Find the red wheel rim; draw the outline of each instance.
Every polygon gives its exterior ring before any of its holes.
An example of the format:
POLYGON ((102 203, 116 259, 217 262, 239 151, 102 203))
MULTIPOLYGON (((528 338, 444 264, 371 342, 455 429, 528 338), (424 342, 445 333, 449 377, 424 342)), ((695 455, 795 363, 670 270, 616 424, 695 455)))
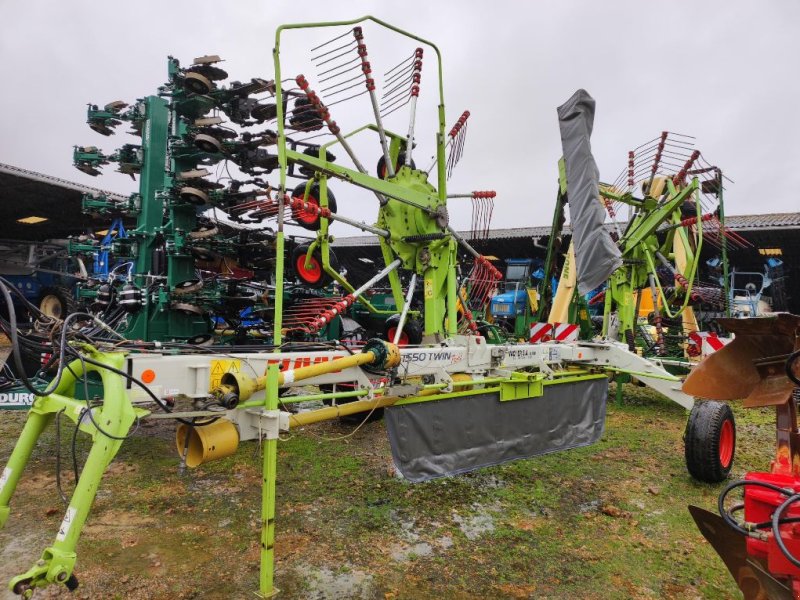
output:
POLYGON ((298 276, 305 282, 311 284, 317 283, 322 276, 322 269, 317 259, 313 256, 310 257, 309 261, 309 265, 306 269, 306 255, 304 254, 297 258, 296 269, 298 276))
MULTIPOLYGON (((294 211, 293 215, 296 221, 304 224, 311 225, 315 224, 318 220, 318 214, 314 211, 303 209, 299 209, 294 211)), ((319 203, 316 198, 309 196, 306 201, 307 202, 315 206, 319 206, 319 203)))
POLYGON ((733 457, 735 440, 735 436, 733 424, 730 420, 726 420, 722 425, 719 437, 719 460, 723 468, 727 468, 731 464, 733 457))
MULTIPOLYGON (((397 344, 399 346, 405 346, 409 344, 409 339, 407 334, 404 330, 401 334, 397 344)), ((397 328, 395 327, 390 327, 387 333, 388 341, 393 342, 396 334, 397 328)))

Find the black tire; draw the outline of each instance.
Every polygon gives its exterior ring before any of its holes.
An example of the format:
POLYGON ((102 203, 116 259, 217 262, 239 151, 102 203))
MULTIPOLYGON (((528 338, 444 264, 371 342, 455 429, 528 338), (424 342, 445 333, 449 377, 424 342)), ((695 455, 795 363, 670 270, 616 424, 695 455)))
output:
MULTIPOLYGON (((302 210, 296 210, 292 208, 292 217, 300 227, 313 231, 319 230, 320 226, 320 215, 313 215, 302 210)), ((320 187, 318 183, 314 183, 310 189, 306 201, 320 206, 320 187)), ((337 205, 336 200, 332 192, 329 187, 328 192, 328 208, 333 213, 337 213, 337 205)), ((304 198, 306 185, 305 183, 300 183, 293 191, 293 197, 304 198)))
MULTIPOLYGON (((407 319, 404 325, 401 340, 397 346, 413 345, 417 345, 422 342, 423 334, 423 329, 419 322, 413 319, 407 319), (404 337, 406 341, 402 341, 404 337)), ((394 337, 395 332, 400 320, 400 314, 395 314, 386 319, 384 326, 384 335, 387 341, 392 342, 394 337)))
POLYGON ((710 483, 717 483, 726 479, 733 465, 736 443, 736 433, 734 416, 728 404, 714 401, 703 401, 695 404, 690 414, 684 437, 686 466, 691 476, 699 481, 710 483))
POLYGON ((72 291, 68 288, 60 286, 45 287, 40 293, 38 305, 41 311, 48 316, 63 320, 71 313, 78 311, 79 307, 76 299, 72 291))
MULTIPOLYGON (((303 244, 296 247, 292 253, 291 263, 297 279, 303 284, 309 287, 317 289, 325 287, 331 283, 332 279, 330 275, 322 269, 322 263, 321 254, 319 248, 315 249, 311 256, 312 265, 312 269, 305 269, 303 261, 310 244, 303 244)), ((331 268, 337 272, 340 267, 335 253, 331 250, 329 255, 331 268)))
MULTIPOLYGON (((378 161, 376 168, 377 174, 380 179, 386 179, 387 177, 386 161, 384 157, 385 156, 381 156, 378 161)), ((397 164, 405 164, 405 152, 400 152, 398 155, 398 159, 395 164, 395 173, 397 170, 397 164)), ((410 166, 412 170, 417 168, 412 158, 410 166)))

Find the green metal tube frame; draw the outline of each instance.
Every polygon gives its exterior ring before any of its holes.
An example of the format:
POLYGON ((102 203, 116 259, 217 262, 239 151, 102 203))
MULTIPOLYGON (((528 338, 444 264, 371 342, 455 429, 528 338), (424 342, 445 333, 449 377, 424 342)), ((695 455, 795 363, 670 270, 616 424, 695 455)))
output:
MULTIPOLYGON (((311 243, 306 256, 305 268, 310 268, 310 258, 315 248, 319 246, 323 270, 350 293, 354 292, 355 288, 337 271, 330 266, 330 246, 327 242, 328 238, 329 219, 320 215, 320 228, 317 234, 317 238, 311 243)), ((396 304, 401 309, 404 301, 399 276, 395 270, 388 275, 396 304)), ((327 182, 328 174, 324 172, 317 172, 320 185, 320 206, 328 209, 329 203, 327 189, 327 182)), ((376 309, 365 297, 361 296, 357 300, 371 313, 377 315, 393 315, 396 311, 376 309)), ((324 162, 329 149, 340 144, 337 138, 320 146, 318 153, 320 164, 324 162)), ((370 123, 341 136, 346 140, 364 131, 378 131, 377 127, 370 123)), ((302 159, 308 155, 288 150, 288 156, 300 162, 306 162, 302 159)), ((385 134, 393 140, 398 139, 405 140, 404 137, 389 130, 384 130, 385 134)), ((310 188, 312 179, 306 186, 306 196, 310 188)), ((385 242, 382 238, 378 241, 383 245, 385 242)))
MULTIPOLYGON (((279 219, 276 246, 277 253, 274 328, 274 341, 277 346, 281 343, 282 308, 283 304, 284 242, 282 215, 283 199, 286 183, 288 160, 300 160, 324 172, 327 166, 324 161, 287 149, 284 122, 282 80, 280 58, 281 35, 285 31, 296 29, 333 27, 353 25, 367 21, 371 21, 399 34, 431 47, 435 51, 437 58, 439 103, 438 107, 437 156, 437 190, 440 202, 446 203, 445 140, 445 111, 441 52, 435 44, 374 17, 368 15, 355 20, 281 25, 276 31, 273 53, 276 86, 275 90, 278 136, 278 156, 280 171, 279 206, 279 219)), ((413 192, 342 167, 337 166, 333 170, 335 174, 355 184, 399 200, 416 204, 413 192)), ((446 306, 449 333, 456 333, 456 300, 449 297, 446 306)), ((399 279, 390 276, 390 283, 396 302, 402 295, 399 279)), ((447 274, 448 292, 453 286, 450 280, 455 281, 455 265, 450 263, 449 268, 453 272, 447 274)), ((327 257, 323 243, 323 268, 333 277, 327 257)), ((387 251, 382 247, 384 258, 387 251)))
MULTIPOLYGON (((54 583, 65 584, 70 581, 77 558, 75 548, 105 470, 115 456, 134 421, 148 414, 146 410, 133 407, 127 395, 123 377, 107 369, 86 363, 86 371, 98 373, 102 381, 104 398, 101 406, 88 409, 86 401, 74 398, 75 385, 84 375, 84 366, 80 360, 75 360, 65 368, 61 381, 52 394, 35 398, 25 425, 5 468, 0 491, 0 528, 4 525, 9 516, 11 499, 38 439, 57 413, 62 413, 76 423, 77 427, 93 439, 93 443, 53 545, 45 549, 39 561, 28 571, 13 578, 8 587, 29 599, 36 587, 43 587, 54 583), (101 432, 94 423, 103 423, 101 432)), ((91 349, 87 352, 93 360, 119 370, 124 367, 124 355, 120 353, 102 353, 91 349)))
MULTIPOLYGON (((699 264, 703 240, 703 231, 702 224, 698 222, 695 248, 693 250, 683 229, 675 232, 679 237, 690 259, 686 273, 682 273, 687 281, 687 288, 684 294, 684 299, 680 307, 673 312, 669 308, 669 302, 658 277, 654 278, 664 310, 669 318, 676 318, 686 309, 691 299, 691 292, 694 284, 696 271, 699 264)), ((700 197, 698 191, 698 182, 696 178, 688 189, 693 189, 697 214, 701 215, 700 197)), ((655 273, 656 267, 652 253, 646 249, 644 253, 650 272, 655 273)))

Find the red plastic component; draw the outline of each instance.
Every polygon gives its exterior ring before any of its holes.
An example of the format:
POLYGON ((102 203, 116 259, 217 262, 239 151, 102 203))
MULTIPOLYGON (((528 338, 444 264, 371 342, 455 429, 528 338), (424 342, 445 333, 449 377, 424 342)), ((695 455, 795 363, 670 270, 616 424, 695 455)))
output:
POLYGON ((598 293, 589 300, 588 303, 590 305, 596 305, 602 302, 604 302, 605 298, 605 290, 598 293))
MULTIPOLYGON (((770 529, 768 533, 768 539, 764 541, 748 537, 746 541, 748 554, 767 560, 769 572, 774 575, 800 578, 800 569, 792 564, 783 554, 774 539, 770 529)), ((749 522, 761 522, 770 521, 773 513, 777 507, 785 501, 788 497, 771 490, 754 486, 746 486, 745 491, 745 520, 749 522)), ((768 473, 752 472, 745 475, 745 480, 767 482, 800 493, 800 479, 787 475, 768 473)), ((785 524, 780 527, 783 542, 793 556, 800 558, 800 532, 794 532, 794 524, 785 524)), ((784 513, 783 517, 800 517, 800 504, 794 504, 784 513)))
POLYGON ((635 155, 633 151, 628 151, 628 186, 631 187, 634 185, 634 159, 635 155))
POLYGON ((486 267, 494 277, 494 278, 498 280, 502 279, 503 275, 487 258, 483 256, 478 256, 475 260, 486 267))
POLYGON ((470 111, 466 110, 461 115, 458 120, 449 133, 450 137, 455 137, 461 129, 466 122, 470 115, 470 111))
POLYGON ((415 49, 415 58, 420 59, 423 57, 423 48, 419 47, 415 49))
POLYGON ((688 172, 692 167, 694 163, 700 155, 699 151, 695 150, 690 157, 686 162, 684 166, 681 170, 673 179, 673 183, 679 184, 683 182, 688 172))
POLYGON ((419 93, 420 89, 418 85, 413 85, 411 89, 410 95, 416 97, 420 94, 419 93))
POLYGON ((353 32, 355 39, 359 40, 363 39, 363 34, 361 26, 357 26, 353 28, 353 32))
POLYGON ((375 89, 375 84, 374 79, 370 78, 366 78, 366 86, 369 91, 374 91, 375 89))
POLYGON ((296 265, 296 271, 299 277, 305 282, 311 284, 316 283, 322 276, 322 266, 314 256, 309 257, 309 266, 305 267, 306 259, 306 255, 302 255, 297 258, 296 265))
MULTIPOLYGON (((684 227, 695 225, 698 221, 698 217, 692 217, 682 220, 679 224, 684 227)), ((703 222, 712 220, 715 216, 714 213, 708 213, 701 216, 699 220, 703 222)))
POLYGON ((367 56, 367 49, 365 45, 361 43, 357 45, 357 52, 359 56, 363 58, 367 56))
POLYGON ((735 432, 733 424, 731 420, 726 420, 723 424, 719 439, 719 447, 718 451, 720 463, 725 468, 729 467, 733 459, 735 444, 735 432))
POLYGON ((371 65, 369 61, 362 61, 362 70, 365 75, 369 75, 372 71, 371 70, 371 65))
MULTIPOLYGON (((397 346, 407 346, 409 343, 409 339, 407 333, 403 331, 400 336, 398 340, 397 346)), ((393 341, 396 334, 397 328, 391 326, 387 332, 387 337, 389 341, 393 341)))
POLYGON ((613 203, 608 199, 604 197, 603 201, 608 213, 611 217, 612 219, 615 218, 615 211, 613 207, 613 203))
POLYGON ((305 77, 301 74, 296 77, 296 81, 299 87, 304 91, 305 91, 309 88, 309 84, 305 77))

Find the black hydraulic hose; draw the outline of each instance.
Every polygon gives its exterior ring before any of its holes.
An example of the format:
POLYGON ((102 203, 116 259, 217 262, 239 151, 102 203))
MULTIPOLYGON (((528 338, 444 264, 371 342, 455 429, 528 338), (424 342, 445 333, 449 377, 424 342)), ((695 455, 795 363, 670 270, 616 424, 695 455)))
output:
MULTIPOLYGON (((139 418, 137 414, 136 419, 136 430, 123 436, 116 436, 107 432, 97 423, 92 412, 92 408, 89 397, 88 380, 88 374, 86 364, 87 358, 72 348, 71 347, 67 350, 81 361, 83 370, 82 380, 84 389, 85 400, 87 408, 83 411, 78 420, 77 427, 79 427, 84 414, 88 415, 89 419, 94 426, 100 433, 109 438, 115 440, 125 440, 138 430, 139 422, 139 418)), ((67 368, 77 379, 77 375, 72 370, 68 364, 67 368)))
POLYGON ((69 316, 63 321, 60 344, 60 355, 59 364, 56 376, 48 387, 44 390, 38 390, 28 378, 25 372, 21 356, 17 328, 16 312, 8 288, 4 282, 0 279, 0 291, 3 295, 6 302, 9 314, 9 329, 8 334, 11 340, 12 346, 12 352, 17 372, 17 376, 31 393, 37 396, 45 396, 49 395, 55 391, 60 383, 63 374, 65 350, 67 346, 66 342, 67 326, 69 320, 76 315, 81 315, 84 313, 74 313, 69 316))
POLYGON ((744 528, 730 516, 729 512, 724 507, 724 503, 727 496, 731 491, 739 487, 745 487, 749 485, 760 487, 774 491, 786 496, 791 494, 785 489, 773 484, 765 482, 753 480, 737 480, 727 485, 720 494, 718 498, 718 510, 720 515, 726 523, 737 532, 743 535, 747 536, 752 532, 744 528))
POLYGON ((800 501, 800 494, 793 494, 786 499, 774 512, 772 518, 772 532, 775 540, 779 548, 785 557, 796 567, 800 567, 800 562, 787 548, 780 534, 780 525, 782 524, 781 515, 793 504, 800 501))
POLYGON ((793 517, 783 518, 783 514, 794 504, 800 501, 800 493, 792 493, 786 489, 770 483, 754 480, 740 480, 731 483, 721 492, 718 501, 718 507, 720 515, 726 523, 737 532, 745 536, 750 536, 753 531, 761 529, 771 528, 776 543, 784 556, 796 567, 800 568, 800 561, 789 550, 782 539, 780 529, 781 525, 800 522, 800 517, 793 517), (749 485, 771 490, 787 497, 785 501, 775 510, 770 521, 750 524, 748 529, 743 527, 731 517, 730 513, 724 509, 724 502, 728 494, 735 488, 748 486, 749 485))

